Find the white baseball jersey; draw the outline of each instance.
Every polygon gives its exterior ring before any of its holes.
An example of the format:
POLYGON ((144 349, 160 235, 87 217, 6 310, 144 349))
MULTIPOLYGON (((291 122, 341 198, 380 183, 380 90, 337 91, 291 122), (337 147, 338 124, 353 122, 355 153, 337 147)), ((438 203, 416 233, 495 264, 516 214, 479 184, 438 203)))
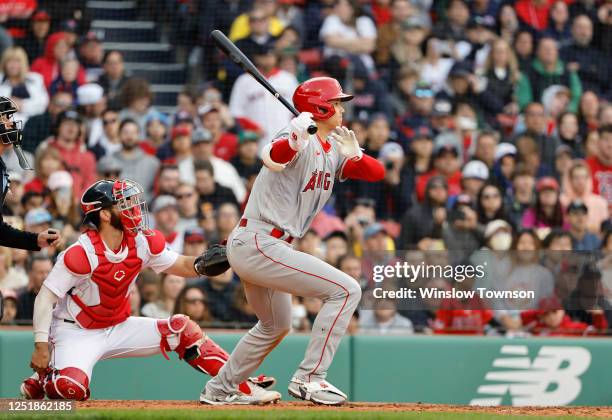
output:
MULTIPOLYGON (((287 232, 292 236, 301 238, 311 225, 313 219, 325 204, 331 195, 335 179, 339 178, 347 159, 340 154, 337 144, 333 141, 328 141, 331 146, 326 153, 316 135, 311 135, 306 148, 291 161, 284 170, 277 172, 272 171, 264 166, 256 178, 244 215, 247 218, 260 220, 273 225, 287 232)), ((275 137, 280 138, 287 138, 289 134, 288 128, 275 137)))
MULTIPOLYGON (((74 287, 76 292, 87 305, 97 305, 100 299, 96 284, 90 280, 90 275, 77 275, 68 270, 64 262, 64 256, 67 250, 59 254, 56 264, 45 280, 44 285, 60 298, 54 309, 53 316, 57 318, 74 320, 81 309, 67 294, 74 287)), ((176 252, 167 247, 157 255, 151 255, 146 237, 140 232, 136 238, 137 257, 142 261, 141 269, 150 268, 158 273, 167 269, 173 265, 178 257, 176 252)), ((96 269, 98 263, 94 248, 87 234, 81 234, 74 246, 80 245, 85 250, 92 272, 96 269)), ((119 252, 115 253, 104 244, 106 258, 113 263, 121 263, 128 255, 127 247, 122 248, 119 252)), ((129 286, 128 294, 134 289, 137 275, 129 286)))

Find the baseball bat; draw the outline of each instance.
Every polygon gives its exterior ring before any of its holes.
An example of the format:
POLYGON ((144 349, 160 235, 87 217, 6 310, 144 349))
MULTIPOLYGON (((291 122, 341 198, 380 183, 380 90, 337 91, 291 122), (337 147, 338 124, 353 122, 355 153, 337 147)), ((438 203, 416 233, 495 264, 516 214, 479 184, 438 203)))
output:
MULTIPOLYGON (((299 113, 292 104, 283 97, 279 93, 264 77, 261 73, 246 55, 229 39, 219 30, 212 30, 211 36, 218 47, 234 62, 253 77, 267 90, 287 108, 290 112, 298 117, 299 113)), ((307 130, 310 135, 315 134, 318 130, 316 125, 312 124, 307 130)))

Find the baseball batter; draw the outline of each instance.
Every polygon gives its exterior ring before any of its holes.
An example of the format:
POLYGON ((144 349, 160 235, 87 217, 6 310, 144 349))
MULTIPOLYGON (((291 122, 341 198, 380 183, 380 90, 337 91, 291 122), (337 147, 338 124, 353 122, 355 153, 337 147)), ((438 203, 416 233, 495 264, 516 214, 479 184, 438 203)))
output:
POLYGON ((326 374, 351 317, 360 300, 361 289, 355 280, 316 257, 294 250, 291 246, 292 239, 302 237, 331 194, 335 180, 357 179, 375 182, 384 178, 384 168, 380 162, 363 154, 353 132, 342 126, 343 102, 352 99, 351 95, 344 94, 338 81, 329 77, 312 78, 297 87, 292 100, 300 113, 280 135, 263 149, 264 166, 257 177, 243 217, 228 238, 227 251, 229 262, 244 284, 246 297, 260 320, 241 340, 218 375, 208 382, 200 397, 201 402, 211 404, 234 403, 236 385, 247 379, 291 329, 291 295, 316 297, 322 299, 324 303, 314 323, 305 356, 289 384, 289 394, 297 398, 327 405, 343 404, 347 398, 344 393, 326 381, 326 374), (317 135, 309 135, 306 128, 316 122, 318 129, 317 135))
MULTIPOLYGON (((197 370, 215 376, 227 359, 227 353, 203 333, 199 326, 185 315, 177 314, 162 320, 131 316, 130 294, 140 271, 145 268, 186 277, 194 277, 207 271, 202 265, 202 256, 196 258, 180 255, 168 248, 161 232, 149 229, 146 224, 146 203, 141 200, 142 188, 132 181, 115 181, 103 180, 92 185, 84 194, 81 201, 86 223, 92 227, 79 237, 78 241, 61 254, 36 298, 33 317, 35 346, 31 361, 35 374, 22 383, 21 392, 27 399, 39 399, 43 398, 85 400, 90 396, 89 386, 94 365, 102 359, 149 356, 172 351, 197 370)), ((279 392, 266 390, 256 384, 268 386, 274 382, 272 378, 260 377, 237 384, 243 400, 253 404, 272 402, 280 398, 279 392)))

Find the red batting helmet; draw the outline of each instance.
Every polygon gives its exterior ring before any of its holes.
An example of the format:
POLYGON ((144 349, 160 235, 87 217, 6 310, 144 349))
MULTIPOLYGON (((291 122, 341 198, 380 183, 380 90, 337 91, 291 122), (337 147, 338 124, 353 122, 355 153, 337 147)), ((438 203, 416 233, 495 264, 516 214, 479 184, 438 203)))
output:
POLYGON ((334 113, 334 108, 330 101, 337 100, 346 101, 351 100, 354 96, 343 93, 340 83, 335 79, 328 77, 317 77, 308 80, 299 85, 293 95, 293 102, 298 111, 303 112, 310 112, 315 120, 325 120, 330 118, 334 113))

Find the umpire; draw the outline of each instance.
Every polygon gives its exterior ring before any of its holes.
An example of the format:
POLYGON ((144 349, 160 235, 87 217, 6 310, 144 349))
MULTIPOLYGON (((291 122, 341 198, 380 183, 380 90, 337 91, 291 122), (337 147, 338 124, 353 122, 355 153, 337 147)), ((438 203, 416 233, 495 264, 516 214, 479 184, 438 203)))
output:
MULTIPOLYGON (((21 121, 14 121, 13 116, 18 110, 16 104, 8 97, 0 96, 0 246, 23 249, 31 251, 36 251, 48 246, 56 246, 60 240, 60 234, 53 230, 49 230, 38 234, 22 231, 13 228, 4 221, 1 212, 4 202, 5 197, 9 190, 9 186, 10 182, 6 166, 1 156, 7 148, 13 147, 18 157, 20 165, 24 170, 30 170, 32 169, 25 157, 21 148, 22 132, 22 126, 21 121)), ((3 300, 0 293, 0 301, 3 300)), ((2 308, 1 301, 0 303, 0 309, 2 308)), ((0 311, 0 319, 2 315, 0 311)))

